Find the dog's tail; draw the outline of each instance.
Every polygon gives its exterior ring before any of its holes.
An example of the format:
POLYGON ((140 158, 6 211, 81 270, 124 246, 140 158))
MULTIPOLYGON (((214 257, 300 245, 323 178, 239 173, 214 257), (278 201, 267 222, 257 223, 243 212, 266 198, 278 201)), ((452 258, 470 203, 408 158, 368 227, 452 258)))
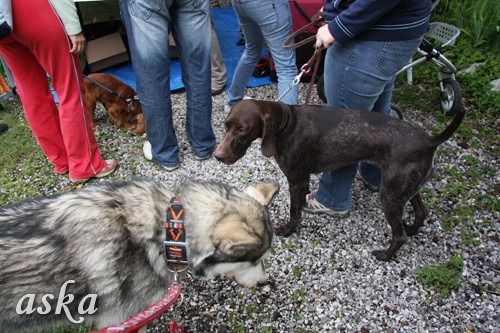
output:
POLYGON ((431 147, 436 147, 438 146, 450 138, 453 134, 458 128, 462 121, 466 113, 465 110, 461 109, 455 116, 451 123, 446 127, 444 131, 437 135, 429 137, 429 138, 428 142, 431 147))

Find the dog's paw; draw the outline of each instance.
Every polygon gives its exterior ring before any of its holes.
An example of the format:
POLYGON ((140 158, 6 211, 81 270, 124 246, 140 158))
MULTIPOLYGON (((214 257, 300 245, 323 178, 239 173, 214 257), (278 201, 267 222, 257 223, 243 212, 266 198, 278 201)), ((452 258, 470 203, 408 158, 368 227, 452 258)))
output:
POLYGON ((417 234, 420 226, 413 224, 414 225, 409 225, 405 224, 404 226, 406 235, 409 236, 413 236, 417 234))
POLYGON ((371 253, 379 260, 384 261, 388 261, 391 259, 392 255, 393 254, 387 253, 390 251, 380 250, 371 251, 373 252, 371 253))

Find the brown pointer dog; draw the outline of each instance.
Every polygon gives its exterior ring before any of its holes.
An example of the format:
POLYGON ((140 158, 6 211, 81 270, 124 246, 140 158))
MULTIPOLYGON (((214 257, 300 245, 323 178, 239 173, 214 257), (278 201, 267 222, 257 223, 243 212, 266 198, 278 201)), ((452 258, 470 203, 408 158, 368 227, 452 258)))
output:
POLYGON ((220 161, 226 164, 233 164, 244 155, 252 142, 261 137, 261 152, 267 157, 274 156, 280 168, 288 179, 290 193, 290 222, 276 229, 276 234, 288 236, 298 228, 301 220, 301 210, 305 202, 305 197, 309 190, 310 174, 332 171, 358 161, 365 161, 378 167, 383 175, 379 194, 385 216, 392 229, 392 239, 387 250, 372 251, 378 260, 388 261, 406 241, 408 236, 415 235, 428 215, 428 211, 419 194, 419 190, 432 175, 434 154, 438 146, 447 140, 459 126, 466 113, 458 113, 448 127, 441 133, 435 136, 431 136, 401 120, 372 112, 356 110, 340 109, 324 106, 314 106, 288 105, 277 102, 246 100, 236 104, 231 110, 224 123, 226 130, 225 136, 214 152, 214 156, 220 161), (415 213, 414 223, 410 225, 404 223, 402 218, 404 206, 410 201, 415 213))
POLYGON ((93 73, 84 78, 85 92, 85 101, 91 120, 93 130, 96 126, 93 120, 97 102, 102 103, 106 109, 111 120, 115 125, 128 129, 137 135, 142 135, 145 131, 145 126, 144 117, 139 100, 137 99, 135 90, 112 75, 100 73, 93 73))

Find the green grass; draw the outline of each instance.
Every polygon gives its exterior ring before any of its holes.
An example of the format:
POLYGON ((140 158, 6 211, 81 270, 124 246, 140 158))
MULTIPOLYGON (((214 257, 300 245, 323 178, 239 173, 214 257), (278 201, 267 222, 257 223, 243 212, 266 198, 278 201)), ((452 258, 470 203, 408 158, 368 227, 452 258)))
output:
POLYGON ((430 265, 414 270, 418 281, 436 291, 440 296, 445 297, 449 296, 454 291, 458 290, 458 289, 462 283, 462 279, 461 274, 463 266, 463 260, 458 256, 454 256, 446 263, 439 265, 430 265))
POLYGON ((11 113, 10 114, 8 108, 0 113, 1 114, 0 121, 7 124, 10 129, 5 133, 0 136, 0 153, 2 157, 0 160, 0 168, 6 172, 12 173, 19 162, 28 162, 25 164, 32 164, 41 160, 45 157, 40 149, 34 151, 33 147, 38 145, 33 135, 24 118, 19 119, 17 115, 11 113))
MULTIPOLYGON (((500 137, 497 120, 499 115, 500 93, 491 91, 490 82, 500 77, 500 64, 497 53, 489 48, 478 48, 467 38, 459 37, 458 43, 446 51, 445 55, 460 69, 468 67, 475 63, 479 64, 475 73, 457 75, 456 80, 461 86, 464 105, 468 113, 453 139, 466 148, 460 147, 448 149, 438 148, 438 164, 441 155, 452 161, 459 156, 463 159, 460 164, 463 168, 457 169, 458 164, 441 165, 437 180, 446 179, 445 184, 432 189, 424 187, 421 191, 423 198, 430 210, 440 217, 439 221, 443 229, 450 232, 460 231, 460 249, 466 252, 481 245, 479 231, 482 226, 477 224, 491 225, 492 221, 487 219, 477 223, 477 215, 486 215, 498 220, 500 208, 498 194, 498 185, 495 181, 497 170, 487 163, 487 159, 498 160, 500 137), (486 160, 480 160, 475 153, 478 149, 487 154, 486 160), (475 195, 471 201, 471 192, 475 195), (443 210, 446 204, 448 210, 443 210)), ((450 118, 444 115, 440 108, 437 75, 439 68, 432 63, 427 63, 414 67, 413 74, 414 85, 406 84, 406 74, 397 77, 393 100, 402 109, 418 109, 421 113, 422 119, 431 117, 438 121, 434 129, 423 129, 431 133, 440 132, 450 122, 450 118)), ((460 272, 463 264, 458 256, 448 262, 438 265, 433 265, 417 269, 415 273, 419 282, 437 291, 439 296, 446 297, 462 283, 460 272)))
POLYGON ((478 233, 474 232, 470 232, 463 228, 462 230, 461 228, 461 243, 465 246, 478 246, 480 243, 477 238, 479 237, 478 233))
POLYGON ((306 291, 298 289, 299 290, 295 290, 291 298, 292 301, 298 303, 300 303, 307 299, 307 295, 306 291))
POLYGON ((302 268, 301 268, 297 266, 293 266, 292 269, 292 274, 293 274, 295 278, 300 279, 302 275, 302 268))
POLYGON ((0 111, 0 123, 4 123, 9 126, 9 130, 0 136, 0 185, 0 205, 6 204, 7 202, 18 201, 24 198, 31 197, 39 195, 42 187, 49 188, 53 187, 57 180, 54 174, 50 164, 41 150, 24 118, 12 111, 10 107, 6 106, 4 110, 0 111), (37 174, 49 175, 43 179, 40 177, 31 177, 37 174))
POLYGON ((465 38, 469 42, 475 47, 486 47, 497 51, 500 50, 500 7, 497 0, 441 0, 434 13, 433 21, 443 21, 456 26, 461 29, 462 34, 461 38, 465 38))

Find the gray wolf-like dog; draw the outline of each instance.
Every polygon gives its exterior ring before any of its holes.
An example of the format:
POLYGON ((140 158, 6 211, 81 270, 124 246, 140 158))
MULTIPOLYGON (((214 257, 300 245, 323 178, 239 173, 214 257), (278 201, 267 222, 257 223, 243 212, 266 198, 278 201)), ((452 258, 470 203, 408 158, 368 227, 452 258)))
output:
POLYGON ((224 122, 226 130, 225 136, 214 152, 214 156, 223 163, 232 164, 242 157, 254 140, 261 137, 261 150, 264 156, 269 157, 274 156, 277 163, 288 180, 290 192, 290 219, 288 223, 276 228, 276 234, 287 236, 294 232, 299 226, 301 219, 301 212, 309 186, 310 174, 332 171, 359 161, 368 162, 378 167, 382 174, 382 182, 379 191, 383 211, 393 233, 388 249, 373 251, 377 259, 388 261, 407 240, 407 236, 415 235, 427 216, 428 211, 419 194, 420 189, 432 175, 434 155, 437 147, 448 139, 458 128, 464 116, 464 112, 458 113, 447 128, 441 133, 435 136, 431 136, 401 120, 381 114, 365 111, 333 108, 325 106, 311 106, 287 105, 277 102, 246 100, 234 105, 224 122), (415 218, 412 225, 405 224, 402 218, 405 205, 409 200, 414 210, 415 218))
MULTIPOLYGON (((84 317, 86 322, 97 321, 100 327, 117 324, 163 298, 174 278, 165 265, 164 250, 166 210, 173 195, 166 187, 154 182, 140 180, 122 183, 106 183, 72 191, 56 196, 38 198, 0 208, 0 332, 14 332, 30 328, 50 326, 63 321, 68 322, 64 310, 59 314, 54 313, 62 285, 71 280, 75 283, 67 284, 66 295, 74 294, 74 301, 66 306, 75 319, 79 317, 78 302, 91 294, 97 294, 96 313, 84 317), (36 294, 33 313, 18 314, 16 310, 19 301, 27 294, 36 294), (51 300, 46 296, 44 301, 49 301, 49 308, 43 301, 43 295, 52 294, 51 300), (53 309, 49 313, 39 314, 49 309, 53 309)), ((180 193, 185 211, 184 229, 186 234, 188 260, 195 275, 206 277, 223 275, 247 287, 264 284, 267 278, 263 262, 271 246, 273 231, 267 208, 279 188, 276 183, 262 183, 250 186, 242 191, 219 183, 207 181, 183 185, 180 193)))

